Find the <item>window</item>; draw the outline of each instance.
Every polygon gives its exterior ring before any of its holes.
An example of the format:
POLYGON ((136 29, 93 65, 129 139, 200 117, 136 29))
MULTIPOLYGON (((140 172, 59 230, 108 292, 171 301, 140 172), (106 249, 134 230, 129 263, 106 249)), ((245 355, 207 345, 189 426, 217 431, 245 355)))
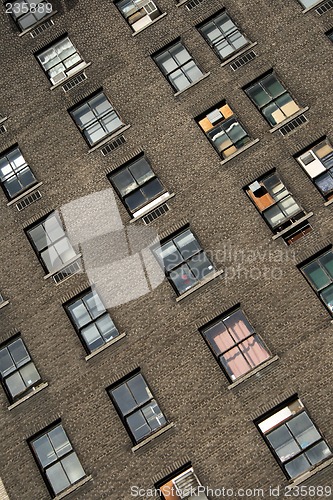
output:
POLYGON ((8 199, 10 200, 14 198, 36 183, 38 182, 32 171, 26 162, 19 148, 20 147, 14 147, 7 152, 2 154, 0 157, 0 179, 1 185, 8 199))
POLYGON ((150 435, 157 431, 167 423, 166 419, 158 404, 154 398, 146 381, 141 372, 128 376, 125 381, 108 389, 109 395, 134 443, 138 443, 150 435))
POLYGON ((36 253, 44 268, 49 274, 57 271, 63 267, 72 259, 76 257, 76 254, 69 240, 66 235, 59 217, 56 212, 54 212, 37 223, 31 228, 27 230, 27 235, 36 253))
POLYGON ((154 2, 151 0, 122 0, 116 3, 116 5, 121 13, 133 30, 135 32, 140 30, 146 26, 152 23, 152 21, 160 16, 161 12, 154 2))
POLYGON ((327 35, 329 39, 333 42, 333 30, 329 32, 328 31, 327 35))
POLYGON ((305 472, 322 461, 331 456, 331 451, 324 439, 312 421, 300 399, 297 398, 278 408, 267 417, 260 419, 257 424, 273 454, 288 478, 294 478, 305 472))
POLYGON ((190 463, 189 464, 156 484, 155 486, 160 495, 163 500, 180 500, 185 499, 192 500, 208 500, 207 496, 202 491, 202 486, 190 463))
POLYGON ((120 128, 124 125, 103 91, 98 93, 98 94, 90 98, 74 109, 70 111, 70 113, 80 131, 90 146, 92 146, 120 128))
POLYGON ((96 290, 89 289, 66 305, 65 309, 84 344, 84 345, 89 354, 119 335, 119 333, 110 316, 106 310, 96 290))
POLYGON ((244 313, 241 309, 237 309, 207 327, 203 328, 201 332, 209 347, 230 381, 234 381, 238 378, 249 372, 271 357, 270 353, 264 343, 255 332, 244 313))
POLYGON ((62 425, 59 423, 49 430, 45 431, 37 437, 31 439, 29 443, 43 477, 53 497, 59 494, 84 477, 85 473, 62 425))
POLYGON ((254 83, 245 88, 246 93, 261 113, 271 126, 275 126, 294 114, 300 109, 289 93, 273 73, 259 79, 254 83))
POLYGON ((131 214, 133 214, 166 191, 162 184, 153 171, 148 161, 144 156, 140 156, 122 167, 114 173, 110 174, 109 179, 119 195, 124 204, 131 214))
POLYGON ((227 13, 223 11, 210 20, 206 22, 199 27, 199 30, 208 43, 223 61, 245 46, 250 43, 237 27, 227 13))
POLYGON ((52 12, 52 4, 47 0, 37 1, 39 0, 14 0, 16 1, 7 2, 5 3, 6 11, 10 13, 16 23, 22 31, 30 28, 46 16, 50 15, 52 12))
POLYGON ((311 285, 330 312, 333 313, 333 254, 332 250, 329 250, 300 268, 302 272, 311 285))
POLYGON ((42 66, 52 84, 55 84, 70 76, 77 70, 78 66, 83 60, 68 37, 65 37, 55 42, 49 47, 38 53, 36 57, 42 66))
POLYGON ((41 378, 35 366, 23 341, 20 337, 12 339, 0 348, 0 374, 2 384, 10 402, 14 402, 28 392, 40 382, 41 378))
POLYGON ((221 156, 223 158, 227 158, 245 146, 251 140, 248 134, 235 115, 228 104, 223 103, 218 105, 207 113, 197 119, 198 124, 216 150, 221 156))
POLYGON ((304 8, 309 8, 318 4, 318 0, 299 0, 299 1, 304 8))
POLYGON ((167 277, 179 296, 202 281, 206 276, 214 271, 213 265, 201 247, 199 242, 190 229, 186 229, 175 236, 162 242, 160 246, 156 247, 153 251, 159 263, 164 270, 167 277))
POLYGON ((182 91, 201 78, 203 74, 196 64, 187 50, 181 42, 177 42, 167 49, 165 49, 153 58, 162 72, 176 91, 182 91))
POLYGON ((291 195, 277 173, 273 172, 254 182, 246 188, 246 192, 272 230, 276 233, 286 228, 294 222, 303 217, 305 213, 291 195))
POLYGON ((326 200, 333 199, 333 148, 329 140, 326 138, 302 154, 297 157, 297 159, 314 184, 326 200))

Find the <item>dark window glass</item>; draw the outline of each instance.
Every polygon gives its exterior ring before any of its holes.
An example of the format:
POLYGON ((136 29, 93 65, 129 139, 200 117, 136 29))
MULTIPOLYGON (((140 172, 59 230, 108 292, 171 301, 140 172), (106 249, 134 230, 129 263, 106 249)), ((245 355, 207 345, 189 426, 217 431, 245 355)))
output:
POLYGON ((52 14, 52 5, 49 0, 16 0, 14 1, 6 2, 5 5, 7 9, 11 5, 10 11, 12 16, 19 28, 23 31, 32 27, 42 19, 46 16, 52 14))
POLYGON ((330 312, 333 313, 333 252, 330 250, 321 256, 315 259, 301 268, 303 273, 325 305, 330 312))
POLYGON ((0 181, 5 193, 9 199, 13 199, 30 187, 36 184, 37 180, 29 166, 27 164, 19 148, 15 147, 4 155, 0 155, 0 181))

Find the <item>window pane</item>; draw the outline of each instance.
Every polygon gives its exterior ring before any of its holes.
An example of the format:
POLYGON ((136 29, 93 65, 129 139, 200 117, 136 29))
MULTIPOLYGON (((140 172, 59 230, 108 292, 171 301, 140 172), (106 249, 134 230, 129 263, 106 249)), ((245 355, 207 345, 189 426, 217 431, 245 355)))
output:
POLYGON ((231 380, 234 380, 240 376, 241 376, 248 372, 251 368, 244 357, 242 355, 238 347, 234 347, 220 357, 220 361, 225 369, 231 380))
POLYGON ((270 97, 259 84, 255 84, 253 87, 249 88, 246 92, 259 108, 269 103, 271 99, 270 97))
POLYGON ((230 18, 226 13, 222 13, 217 19, 216 17, 216 23, 217 25, 223 33, 224 35, 228 35, 229 34, 237 28, 230 18))
POLYGON ((170 278, 172 282, 175 286, 179 294, 183 293, 189 289, 197 283, 197 279, 193 275, 187 265, 183 265, 178 268, 170 273, 170 278))
POLYGON ((330 279, 329 278, 322 268, 321 268, 317 262, 313 262, 303 267, 303 271, 314 287, 318 290, 319 290, 326 286, 330 283, 330 279))
POLYGON ((34 245, 38 251, 48 247, 50 243, 50 240, 47 235, 42 224, 39 224, 39 225, 29 231, 29 234, 33 241, 34 245))
POLYGON ((91 318, 88 312, 81 299, 68 306, 68 309, 71 314, 73 320, 78 328, 82 327, 90 321, 91 321, 91 318))
POLYGON ((166 51, 156 57, 156 61, 160 68, 165 74, 169 74, 173 70, 177 69, 178 66, 176 62, 169 53, 170 52, 166 51))
POLYGON ((137 404, 128 388, 125 383, 113 390, 112 389, 111 393, 116 402, 116 403, 123 415, 125 415, 136 408, 137 404))
POLYGON ((269 75, 268 77, 264 78, 261 82, 262 85, 267 92, 272 98, 276 98, 277 97, 285 92, 285 89, 277 79, 274 75, 269 75))
POLYGON ((123 123, 115 112, 113 112, 105 116, 101 121, 101 122, 104 126, 107 132, 110 133, 118 129, 123 123))
POLYGON ((175 267, 183 261, 183 259, 180 253, 177 249, 175 245, 172 241, 162 244, 160 248, 156 248, 154 252, 157 257, 159 261, 164 267, 166 271, 168 271, 175 267))
POLYGON ((188 265, 196 279, 200 281, 204 279, 207 275, 214 271, 214 268, 212 264, 205 254, 205 252, 202 252, 197 255, 196 255, 188 261, 188 265))
POLYGON ((86 127, 97 119, 96 118, 95 116, 88 105, 84 104, 72 112, 72 115, 74 119, 78 126, 82 128, 86 127))
POLYGON ((270 355, 262 341, 261 341, 257 335, 249 338, 241 343, 239 347, 242 353, 251 367, 253 368, 257 366, 266 360, 269 359, 270 355))
POLYGON ((61 224, 57 217, 54 215, 50 215, 52 216, 47 217, 43 223, 46 232, 51 242, 54 242, 66 235, 61 224))
POLYGON ((190 230, 186 230, 178 236, 173 239, 174 242, 181 254, 184 259, 188 259, 196 253, 201 250, 201 248, 198 242, 193 234, 190 230))
POLYGON ((314 5, 319 1, 317 0, 300 0, 301 4, 306 8, 310 7, 314 5))
POLYGON ((213 350, 214 353, 218 356, 228 349, 234 345, 234 341, 229 333, 226 328, 222 321, 216 324, 204 331, 204 336, 213 350))
POLYGON ((89 100, 89 104, 96 116, 100 118, 101 117, 108 113, 113 109, 110 102, 108 100, 103 93, 102 93, 89 100))
POLYGON ((127 422, 133 434, 136 441, 137 441, 143 438, 151 433, 151 429, 145 419, 141 411, 137 411, 131 415, 127 418, 127 422))
POLYGON ((185 48, 181 43, 178 43, 170 49, 170 53, 176 61, 178 65, 181 65, 187 62, 187 61, 191 59, 191 57, 187 50, 185 48))
POLYGON ((292 478, 293 478, 301 474, 310 468, 310 464, 303 453, 302 455, 289 462, 289 463, 285 465, 286 470, 290 476, 292 478))
POLYGON ((5 379, 5 383, 10 393, 13 398, 24 392, 26 389, 26 387, 19 373, 20 372, 15 372, 7 378, 5 379))
POLYGON ((129 170, 138 184, 139 185, 143 184, 144 183, 151 178, 155 176, 149 164, 145 158, 140 158, 140 159, 136 161, 132 164, 129 166, 129 170))
POLYGON ((157 429, 166 423, 166 420, 155 400, 153 400, 147 405, 143 408, 142 409, 143 414, 152 430, 156 430, 157 429))
POLYGON ((304 411, 302 413, 296 416, 289 422, 287 424, 294 436, 297 440, 302 449, 306 448, 314 442, 320 439, 320 435, 308 415, 304 411))
POLYGON ((192 60, 183 66, 183 70, 184 72, 187 76, 190 81, 190 82, 194 82, 198 80, 203 74, 194 61, 192 60))
POLYGON ((317 186, 324 196, 330 194, 333 190, 333 179, 332 174, 328 172, 313 180, 316 186, 317 186))
POLYGON ((147 202, 147 200, 142 191, 142 190, 138 189, 127 196, 124 200, 126 204, 131 211, 134 211, 143 205, 147 202))
POLYGON ((286 215, 286 216, 291 217, 295 214, 299 212, 300 212, 301 209, 292 196, 289 195, 283 200, 278 203, 279 208, 281 208, 286 215))
POLYGON ((237 342, 251 335, 254 331, 251 325, 247 319, 245 315, 242 310, 238 310, 234 312, 228 317, 223 319, 224 324, 225 324, 234 340, 237 342))
POLYGON ((33 447, 39 460, 41 464, 44 468, 48 465, 53 462, 57 459, 54 449, 53 449, 47 435, 47 433, 39 438, 33 441, 33 447))
POLYGON ((331 312, 333 312, 333 284, 328 287, 320 294, 323 300, 328 307, 331 312))
POLYGON ((300 448, 288 429, 285 425, 283 425, 269 434, 268 433, 267 438, 273 447, 275 451, 281 460, 283 462, 289 459, 294 455, 300 451, 300 448))
POLYGON ((21 339, 17 339, 17 340, 11 343, 8 347, 8 349, 17 367, 19 367, 23 364, 30 360, 30 357, 24 344, 22 340, 21 339))
POLYGON ((223 39, 217 43, 216 44, 216 48, 220 55, 222 59, 224 59, 234 52, 234 48, 230 45, 226 39, 223 39))
POLYGON ((106 341, 107 341, 115 337, 119 334, 113 322, 108 314, 105 314, 105 315, 96 321, 96 325, 101 334, 106 341))
POLYGON ((7 349, 8 348, 4 348, 0 350, 0 372, 3 377, 10 373, 11 371, 15 370, 15 366, 13 361, 7 349))
POLYGON ((331 451, 330 450, 324 441, 322 441, 306 452, 305 454, 312 465, 314 465, 330 456, 331 455, 331 451))
POLYGON ((246 136, 247 136, 247 134, 243 127, 240 124, 237 119, 233 118, 231 118, 226 122, 224 126, 226 132, 234 144, 236 143, 246 136))
POLYGON ((67 237, 63 237, 62 239, 54 244, 54 247, 56 251, 59 255, 63 264, 65 264, 76 256, 76 254, 72 246, 67 237))
POLYGON ((90 145, 92 145, 102 139, 107 135, 107 133, 99 122, 95 122, 95 123, 84 130, 84 135, 88 141, 90 145))
POLYGON ((63 262, 62 261, 59 257, 54 247, 50 246, 47 250, 41 252, 41 257, 46 267, 49 272, 52 272, 62 267, 63 262))
POLYGON ((60 461, 69 479, 72 484, 76 482, 80 479, 85 476, 85 473, 77 456, 75 452, 74 452, 69 455, 60 461))
POLYGON ((218 152, 222 152, 233 144, 231 140, 226 133, 224 129, 225 124, 224 124, 214 128, 214 129, 207 134, 209 138, 210 138, 218 152))
POLYGON ((95 324, 93 324, 82 329, 81 334, 86 344, 90 351, 92 351, 98 348, 103 345, 104 345, 105 342, 101 336, 101 335, 95 324))
POLYGON ((140 374, 139 374, 129 380, 127 384, 133 395, 138 405, 141 405, 153 397, 142 375, 140 374))
POLYGON ((92 317, 92 318, 96 318, 105 312, 105 308, 101 301, 100 297, 99 296, 95 290, 94 290, 84 296, 83 300, 92 317))
POLYGON ((178 70, 169 75, 170 83, 179 91, 183 90, 189 86, 191 82, 189 80, 184 74, 181 70, 178 70))
POLYGON ((40 376, 34 364, 34 363, 31 362, 26 365, 19 370, 19 371, 24 382, 27 387, 31 386, 36 383, 40 380, 40 376))
POLYGON ((279 207, 279 206, 276 205, 272 207, 267 209, 263 214, 264 218, 267 220, 271 227, 275 228, 274 227, 279 225, 286 220, 286 216, 284 215, 279 207))
POLYGON ((286 117, 282 112, 278 106, 273 102, 265 107, 262 111, 263 116, 267 119, 270 124, 274 126, 275 125, 283 121, 286 117))
POLYGON ((34 175, 28 166, 26 166, 17 174, 18 176, 19 181, 22 186, 22 189, 28 187, 28 186, 36 181, 36 179, 34 175))
POLYGON ((56 463, 56 464, 52 466, 46 470, 46 474, 47 478, 49 481, 55 494, 57 494, 61 492, 70 486, 70 483, 60 463, 56 463))
POLYGON ((149 200, 155 197, 164 191, 164 189, 160 181, 156 178, 154 179, 153 179, 144 186, 141 189, 144 194, 148 200, 149 200))
POLYGON ((275 101, 278 106, 282 111, 286 117, 292 116, 295 113, 299 110, 299 107, 295 102, 289 93, 285 93, 285 94, 281 96, 275 101))
POLYGON ((331 277, 333 278, 333 252, 328 252, 328 253, 324 255, 318 259, 319 261, 331 277))
POLYGON ((58 457, 60 457, 69 452, 72 448, 72 447, 62 426, 60 425, 59 425, 48 433, 49 438, 58 457))
POLYGON ((137 188, 138 186, 135 180, 131 174, 128 169, 125 169, 120 172, 116 174, 111 177, 112 182, 118 190, 122 197, 123 196, 124 196, 132 191, 132 190, 137 188))
POLYGON ((248 43, 247 39, 237 30, 231 35, 230 35, 229 39, 235 49, 238 50, 248 43))

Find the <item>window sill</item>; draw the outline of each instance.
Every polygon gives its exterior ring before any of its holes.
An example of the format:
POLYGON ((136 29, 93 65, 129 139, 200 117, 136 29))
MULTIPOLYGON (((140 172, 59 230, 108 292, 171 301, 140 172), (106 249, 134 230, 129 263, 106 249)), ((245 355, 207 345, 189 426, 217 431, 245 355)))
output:
POLYGON ((108 136, 103 140, 94 146, 90 148, 87 154, 89 154, 95 151, 106 144, 113 139, 127 130, 132 126, 130 125, 125 125, 120 128, 112 134, 108 136))
POLYGON ((8 207, 11 206, 16 203, 27 195, 31 193, 37 189, 42 186, 43 183, 41 182, 36 184, 13 199, 9 202, 7 204, 8 207))
POLYGON ((59 272, 65 268, 69 265, 78 260, 82 257, 82 254, 77 254, 77 255, 65 263, 64 265, 48 274, 44 276, 44 280, 46 280, 48 279, 59 272))
POLYGON ((259 139, 254 139, 254 140, 248 143, 240 149, 236 151, 236 152, 232 154, 227 158, 226 158, 220 162, 220 165, 224 165, 226 163, 230 161, 235 157, 239 155, 259 142, 259 139))
MULTIPOLYGON (((132 37, 134 37, 149 27, 157 22, 163 18, 167 15, 166 11, 165 13, 163 13, 158 17, 145 26, 133 33, 132 32, 132 37)), ((189 0, 185 0, 187 1, 189 0)))
POLYGON ((225 271, 222 270, 218 271, 214 271, 212 272, 208 275, 199 283, 176 298, 176 302, 178 302, 182 300, 193 293, 197 290, 204 286, 208 283, 213 280, 217 277, 224 273, 224 272, 225 271))
POLYGON ((67 76, 62 80, 56 84, 51 86, 50 89, 51 91, 61 86, 75 76, 82 72, 92 64, 91 62, 87 63, 83 62, 85 63, 81 65, 83 66, 78 65, 77 71, 74 72, 67 76))
POLYGON ((223 67, 227 65, 239 56, 243 54, 249 50, 257 46, 258 42, 252 42, 254 43, 250 43, 233 55, 231 56, 221 63, 221 67, 223 67))
POLYGON ((303 10, 302 13, 304 14, 314 9, 320 5, 325 0, 318 0, 316 3, 309 7, 303 10))
POLYGON ((272 357, 255 368, 250 372, 239 378, 234 382, 228 386, 229 391, 230 390, 237 386, 246 380, 247 380, 255 375, 262 370, 266 368, 266 367, 279 360, 279 356, 275 355, 277 356, 272 357))
POLYGON ((210 76, 210 72, 203 74, 197 81, 193 82, 188 86, 184 89, 175 93, 174 96, 175 97, 180 95, 188 90, 199 83, 200 82, 205 79, 209 76, 210 76))
POLYGON ((163 194, 155 200, 154 200, 148 205, 147 206, 142 208, 142 211, 138 211, 141 213, 139 214, 134 216, 130 221, 130 223, 136 222, 138 220, 155 209, 162 204, 174 197, 176 195, 173 193, 168 193, 168 192, 163 194))
POLYGON ((8 117, 7 116, 0 119, 0 124, 1 124, 8 120, 8 117))
POLYGON ((124 338, 127 335, 124 333, 122 333, 118 335, 118 336, 111 340, 107 342, 102 346, 95 350, 84 358, 87 362, 89 360, 100 353, 101 352, 108 348, 109 346, 113 345, 117 342, 124 338))
POLYGON ((190 0, 183 0, 181 1, 175 5, 178 7, 180 7, 188 2, 190 0))
POLYGON ((47 387, 48 387, 48 383, 43 383, 41 384, 35 388, 32 388, 32 392, 31 392, 14 403, 9 406, 8 409, 9 411, 12 410, 21 404, 25 401, 29 399, 47 387))
POLYGON ((2 301, 0 304, 0 309, 4 307, 10 303, 8 300, 4 300, 6 301, 2 301))
POLYGON ((272 236, 272 240, 275 240, 287 233, 291 230, 298 227, 300 225, 305 221, 306 221, 315 214, 313 212, 309 212, 309 213, 305 215, 300 219, 296 222, 293 223, 289 226, 283 230, 276 234, 272 236))
POLYGON ((175 424, 171 422, 144 440, 138 444, 132 447, 132 451, 133 453, 140 449, 155 439, 162 434, 163 434, 169 430, 174 427, 175 424))
POLYGON ((324 203, 324 206, 328 206, 332 204, 333 202, 333 198, 329 200, 324 203))
POLYGON ((269 132, 272 133, 273 133, 278 130, 297 117, 305 112, 309 110, 309 107, 305 107, 300 109, 295 113, 270 129, 269 132))
POLYGON ((90 475, 88 476, 87 476, 70 487, 66 490, 61 493, 55 497, 54 496, 54 500, 60 500, 76 490, 85 484, 89 481, 92 480, 92 476, 90 475))
POLYGON ((325 461, 318 465, 313 468, 313 469, 306 472, 296 478, 290 483, 288 487, 291 488, 297 487, 297 486, 313 476, 319 472, 323 469, 327 468, 329 466, 333 463, 333 457, 326 459, 325 461))
POLYGON ((21 37, 30 32, 40 25, 44 23, 46 21, 50 19, 56 14, 59 12, 56 10, 44 17, 39 21, 29 28, 28 28, 20 33, 19 34, 18 36, 21 37))

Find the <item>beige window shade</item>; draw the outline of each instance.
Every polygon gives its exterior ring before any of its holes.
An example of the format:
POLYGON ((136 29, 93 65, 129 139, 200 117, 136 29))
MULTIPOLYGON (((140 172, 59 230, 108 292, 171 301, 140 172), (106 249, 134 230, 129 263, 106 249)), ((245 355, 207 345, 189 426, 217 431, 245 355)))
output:
MULTIPOLYGON (((203 130, 204 132, 208 132, 216 126, 216 123, 212 124, 208 117, 206 115, 206 117, 199 121, 199 125, 203 130)), ((226 119, 230 117, 234 114, 229 105, 227 104, 226 104, 219 108, 218 109, 223 116, 223 119, 226 119)))

